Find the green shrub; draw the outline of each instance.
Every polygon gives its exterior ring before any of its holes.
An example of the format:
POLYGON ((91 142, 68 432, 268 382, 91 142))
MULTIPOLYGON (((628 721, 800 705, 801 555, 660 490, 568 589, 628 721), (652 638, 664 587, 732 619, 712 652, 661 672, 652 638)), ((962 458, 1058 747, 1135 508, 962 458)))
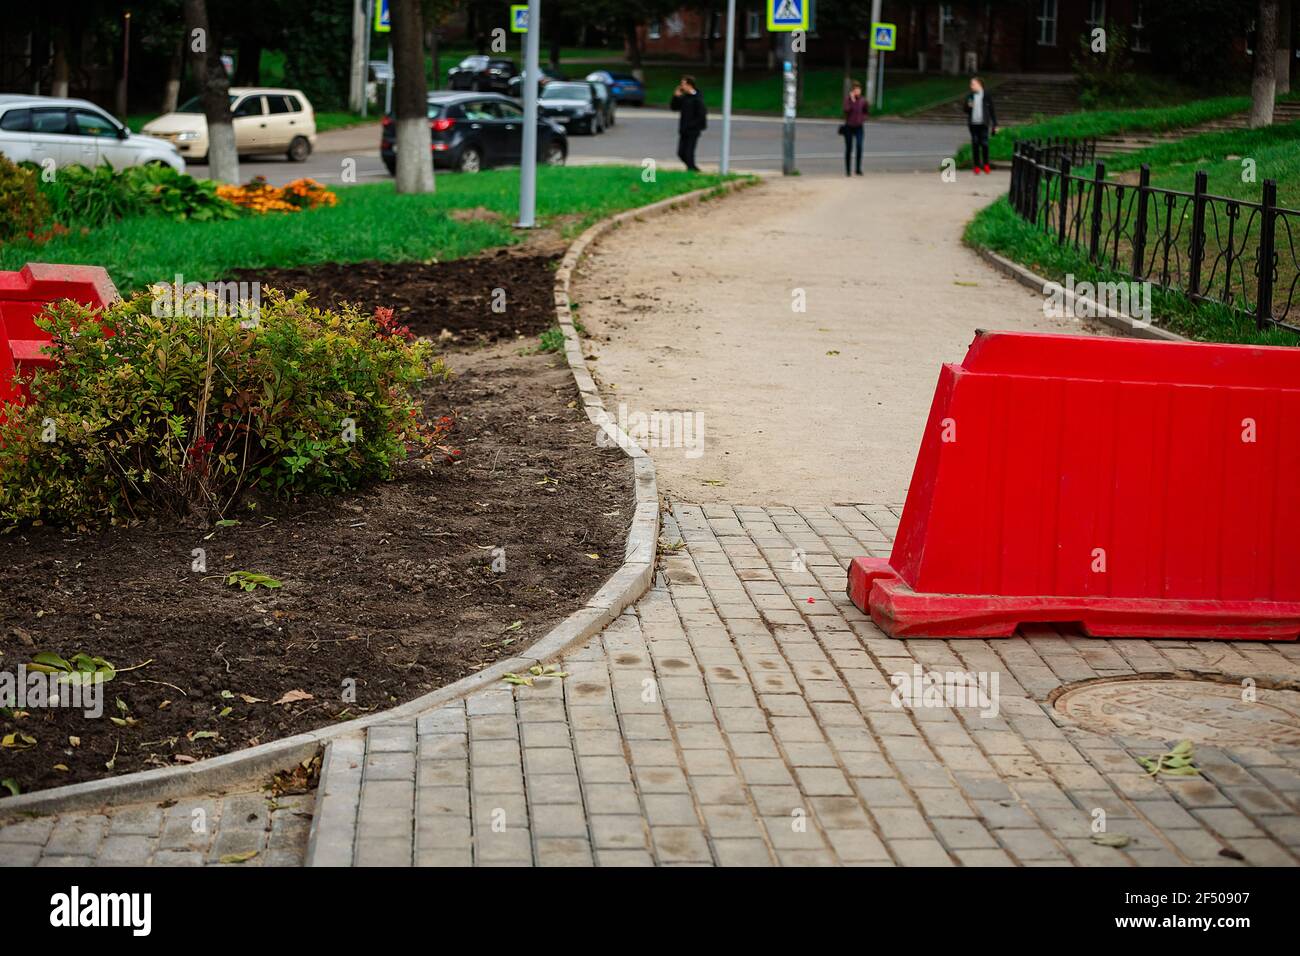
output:
POLYGON ((217 184, 208 180, 199 180, 163 165, 148 165, 115 170, 106 162, 92 169, 79 165, 62 166, 49 183, 40 178, 40 189, 48 199, 55 219, 64 225, 97 228, 127 217, 155 214, 165 215, 178 220, 206 221, 239 216, 236 206, 217 196, 217 184))
POLYGON ((420 423, 414 387, 427 377, 447 374, 428 343, 417 342, 382 309, 371 317, 346 307, 334 313, 311 307, 304 292, 290 298, 268 290, 255 312, 219 307, 217 296, 158 286, 98 313, 70 301, 59 302, 38 321, 54 335, 51 351, 61 359, 54 368, 35 372, 25 406, 10 406, 0 429, 0 524, 39 519, 80 526, 137 519, 151 510, 213 518, 225 513, 251 492, 276 496, 347 491, 389 476, 411 445, 425 446, 437 437, 420 423))
POLYGON ((0 243, 16 237, 28 237, 42 228, 50 219, 50 206, 37 184, 37 177, 29 170, 18 166, 0 154, 0 243))

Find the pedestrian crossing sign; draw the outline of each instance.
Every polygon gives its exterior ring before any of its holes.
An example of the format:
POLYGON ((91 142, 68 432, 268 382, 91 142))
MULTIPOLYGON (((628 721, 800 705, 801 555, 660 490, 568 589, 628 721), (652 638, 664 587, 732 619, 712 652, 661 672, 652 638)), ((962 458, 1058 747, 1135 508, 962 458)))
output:
POLYGON ((529 9, 527 4, 510 5, 510 16, 511 32, 520 33, 526 33, 528 29, 529 9))
POLYGON ((374 32, 386 33, 391 31, 391 24, 389 4, 389 0, 379 0, 375 3, 374 10, 374 32))
POLYGON ((807 31, 809 24, 809 0, 767 0, 767 27, 770 32, 784 32, 807 31))
POLYGON ((872 23, 871 48, 876 50, 891 51, 896 50, 896 25, 891 23, 878 23, 872 23))

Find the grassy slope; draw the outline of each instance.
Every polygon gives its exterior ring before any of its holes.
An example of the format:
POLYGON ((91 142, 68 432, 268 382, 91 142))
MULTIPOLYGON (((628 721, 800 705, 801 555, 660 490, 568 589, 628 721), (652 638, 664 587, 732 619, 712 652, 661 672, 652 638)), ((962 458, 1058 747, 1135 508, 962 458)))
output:
MULTIPOLYGON (((1108 160, 1107 173, 1131 170, 1146 162, 1151 166, 1153 186, 1190 191, 1197 168, 1208 171, 1210 193, 1258 201, 1263 178, 1277 179, 1280 204, 1300 209, 1300 123, 1257 130, 1239 130, 1205 134, 1108 160), (1256 182, 1242 182, 1243 157, 1256 160, 1256 182)), ((967 243, 988 247, 1048 278, 1061 279, 1069 272, 1079 281, 1129 281, 1128 277, 1092 266, 1085 255, 1070 246, 1059 246, 1055 239, 1018 217, 1004 198, 981 211, 968 225, 965 236, 967 243)), ((1213 303, 1194 304, 1182 295, 1153 289, 1152 312, 1162 324, 1188 337, 1212 341, 1245 342, 1275 345, 1298 345, 1300 340, 1289 332, 1274 329, 1260 332, 1251 321, 1243 321, 1229 310, 1213 303)))
MULTIPOLYGON (((1009 161, 1015 139, 1039 139, 1057 137, 1084 138, 1105 136, 1133 132, 1156 132, 1186 128, 1237 113, 1249 107, 1249 97, 1228 96, 1194 101, 1180 105, 1135 109, 1086 111, 1054 117, 1030 124, 1002 128, 991 140, 990 151, 993 160, 1009 161)), ((957 153, 957 165, 965 169, 970 164, 970 145, 965 143, 957 153)))
MULTIPOLYGON (((338 206, 308 212, 254 216, 213 223, 185 223, 153 216, 124 220, 108 228, 60 237, 38 247, 23 242, 0 246, 0 269, 17 269, 29 261, 105 265, 121 292, 184 274, 186 281, 213 281, 232 269, 371 260, 422 261, 468 256, 490 247, 511 244, 522 238, 510 225, 518 213, 518 170, 497 170, 474 175, 439 175, 434 195, 397 196, 389 183, 354 186, 339 190, 338 206), (481 206, 501 215, 500 221, 455 221, 448 213, 481 206)), ((719 182, 721 177, 660 170, 656 182, 642 183, 640 167, 548 167, 539 169, 538 214, 544 220, 562 216, 571 232, 611 213, 719 182)))

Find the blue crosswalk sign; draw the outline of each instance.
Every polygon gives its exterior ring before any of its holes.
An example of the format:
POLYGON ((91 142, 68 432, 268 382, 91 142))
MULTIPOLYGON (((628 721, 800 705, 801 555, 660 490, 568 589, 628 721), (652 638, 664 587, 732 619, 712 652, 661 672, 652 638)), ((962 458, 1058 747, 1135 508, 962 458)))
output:
POLYGON ((517 33, 526 33, 528 29, 529 9, 527 4, 510 5, 511 23, 511 31, 517 33))
POLYGON ((896 24, 876 22, 872 24, 871 43, 871 48, 877 50, 892 51, 896 49, 896 24))
POLYGON ((784 32, 807 31, 809 23, 809 0, 767 0, 767 27, 770 32, 784 32))

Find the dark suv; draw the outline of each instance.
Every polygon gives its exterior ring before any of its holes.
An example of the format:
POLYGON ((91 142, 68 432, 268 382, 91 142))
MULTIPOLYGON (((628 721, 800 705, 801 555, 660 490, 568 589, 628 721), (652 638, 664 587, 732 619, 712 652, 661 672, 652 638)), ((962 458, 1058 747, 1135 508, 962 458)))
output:
MULTIPOLYGON (((519 105, 508 98, 497 94, 440 92, 428 94, 428 116, 431 133, 431 148, 436 167, 472 172, 493 166, 517 164, 522 156, 523 112, 519 105)), ((538 117, 537 160, 548 165, 563 165, 566 160, 568 146, 566 133, 561 126, 544 118, 538 117)), ((395 125, 392 116, 384 116, 380 148, 381 158, 391 174, 396 171, 395 125)))
POLYGON ((515 64, 511 59, 491 57, 487 55, 470 55, 448 71, 449 88, 453 90, 491 91, 504 93, 508 91, 510 80, 519 73, 515 64))

